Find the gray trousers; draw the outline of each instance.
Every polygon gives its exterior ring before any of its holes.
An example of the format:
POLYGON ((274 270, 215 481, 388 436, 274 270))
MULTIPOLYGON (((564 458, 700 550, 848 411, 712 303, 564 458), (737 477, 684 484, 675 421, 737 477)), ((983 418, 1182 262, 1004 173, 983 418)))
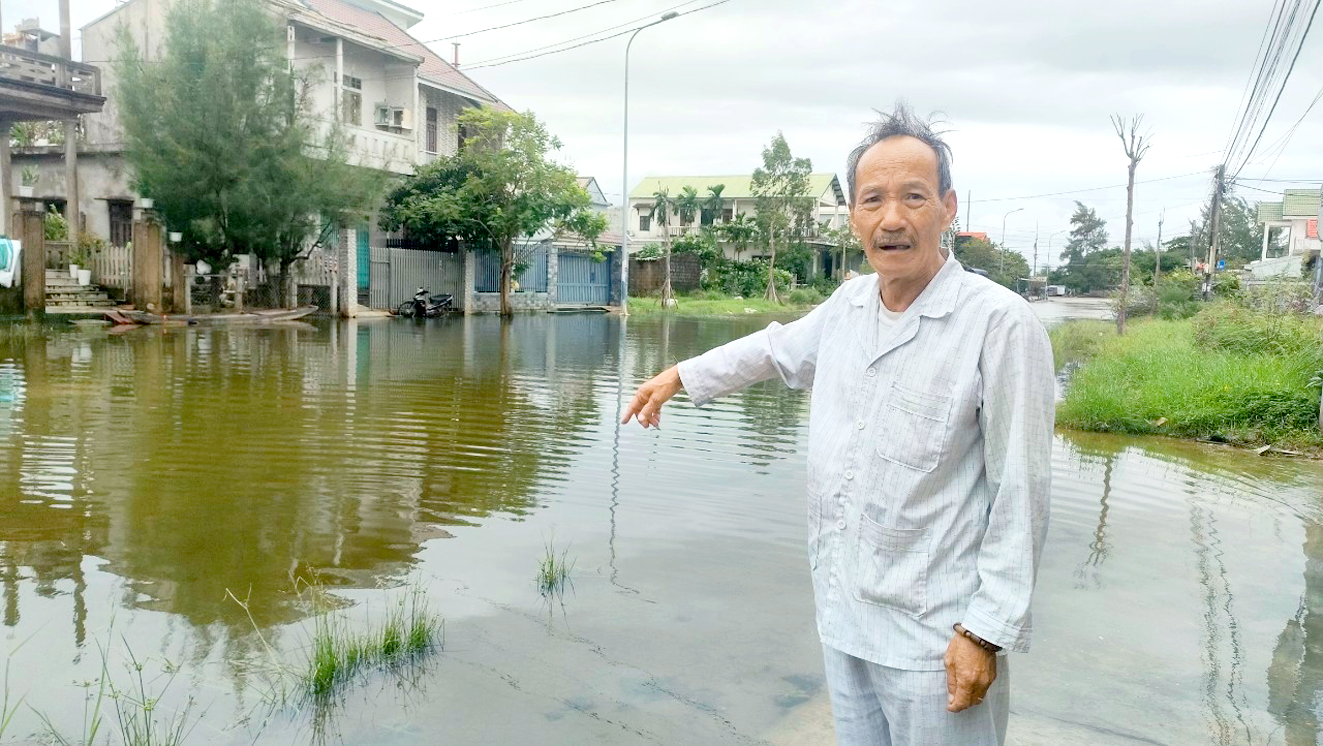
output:
POLYGON ((947 679, 945 671, 912 671, 889 668, 856 658, 833 648, 824 646, 826 681, 830 696, 838 746, 1000 746, 1004 745, 1009 708, 1009 669, 1006 656, 997 656, 997 675, 983 702, 959 713, 947 712, 947 679))

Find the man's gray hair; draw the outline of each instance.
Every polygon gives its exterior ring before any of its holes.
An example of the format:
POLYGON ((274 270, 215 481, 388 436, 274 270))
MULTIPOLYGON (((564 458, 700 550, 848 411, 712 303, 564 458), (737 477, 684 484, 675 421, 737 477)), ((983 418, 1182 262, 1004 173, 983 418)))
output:
POLYGON ((917 116, 906 102, 898 101, 891 113, 878 111, 881 118, 872 124, 869 132, 862 142, 847 157, 847 174, 849 194, 849 204, 854 205, 857 166, 865 152, 874 145, 891 137, 908 136, 922 141, 935 151, 938 163, 939 196, 943 196, 953 187, 950 168, 951 150, 942 137, 947 131, 935 129, 939 121, 933 116, 926 120, 917 116))

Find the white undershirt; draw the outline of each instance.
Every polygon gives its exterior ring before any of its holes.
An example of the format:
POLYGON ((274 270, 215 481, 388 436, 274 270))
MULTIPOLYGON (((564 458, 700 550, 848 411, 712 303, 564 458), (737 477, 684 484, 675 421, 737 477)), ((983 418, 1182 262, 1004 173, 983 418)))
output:
POLYGON ((884 341, 890 334, 892 329, 905 312, 894 312, 887 309, 883 303, 879 303, 879 341, 884 341))

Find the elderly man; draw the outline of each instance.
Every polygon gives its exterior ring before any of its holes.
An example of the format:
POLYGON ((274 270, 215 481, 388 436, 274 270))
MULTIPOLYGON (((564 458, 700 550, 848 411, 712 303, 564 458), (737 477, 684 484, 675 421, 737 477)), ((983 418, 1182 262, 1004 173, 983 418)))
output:
POLYGON ((683 388, 697 406, 758 381, 779 378, 792 388, 812 388, 808 454, 809 554, 827 681, 839 743, 964 746, 1004 743, 1009 704, 1007 650, 1027 651, 1030 633, 1030 604, 1047 523, 1055 387, 1050 347, 1043 328, 1023 298, 964 268, 940 249, 940 236, 957 213, 957 198, 950 179, 950 150, 939 134, 902 104, 876 124, 847 160, 851 226, 875 272, 844 283, 829 299, 798 321, 770 327, 681 363, 640 386, 625 415, 646 427, 659 424, 661 406, 683 388))

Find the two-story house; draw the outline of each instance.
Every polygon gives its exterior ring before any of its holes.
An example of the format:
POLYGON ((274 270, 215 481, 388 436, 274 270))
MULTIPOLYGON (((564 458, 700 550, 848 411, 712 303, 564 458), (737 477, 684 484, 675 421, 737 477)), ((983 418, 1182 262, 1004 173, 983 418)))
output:
POLYGON ((1285 189, 1282 201, 1257 203, 1257 222, 1263 227, 1263 247, 1260 260, 1247 266, 1247 270, 1255 277, 1299 277, 1303 269, 1313 266, 1320 261, 1321 246, 1318 229, 1321 193, 1320 189, 1285 189), (1284 257, 1269 257, 1270 233, 1274 229, 1286 232, 1281 241, 1288 248, 1284 257))
MULTIPOLYGON (((654 214, 656 192, 665 189, 673 200, 688 186, 695 189, 703 206, 689 223, 682 221, 679 215, 669 215, 666 230, 674 237, 730 221, 740 215, 755 217, 757 199, 752 190, 752 178, 748 175, 721 176, 646 176, 629 194, 627 213, 631 240, 635 246, 659 243, 664 237, 662 227, 654 214), (722 184, 720 213, 710 209, 707 204, 711 195, 711 188, 722 184)), ((834 246, 824 237, 825 231, 848 225, 848 206, 842 185, 835 173, 812 173, 809 178, 809 193, 815 200, 814 213, 818 229, 808 242, 815 250, 814 275, 831 274, 834 270, 834 246)), ((764 244, 752 244, 747 252, 729 241, 720 241, 723 251, 731 258, 744 259, 763 258, 768 254, 764 244)))
MULTIPOLYGON (((403 175, 432 159, 457 152, 460 135, 456 119, 464 108, 478 106, 506 107, 497 97, 436 54, 407 31, 422 20, 423 13, 390 0, 267 0, 272 14, 286 26, 286 57, 312 84, 313 116, 329 127, 334 120, 345 126, 352 164, 403 175)), ((102 112, 84 118, 85 145, 79 166, 80 208, 85 228, 119 245, 128 240, 136 196, 123 154, 123 136, 113 95, 102 112)), ((166 29, 167 0, 127 0, 82 28, 83 58, 106 64, 106 88, 113 91, 118 29, 126 28, 149 60, 159 54, 166 29)), ((371 219, 342 237, 342 255, 334 261, 345 301, 367 305, 372 247, 384 247, 389 239, 371 219)), ((14 164, 35 166, 41 173, 38 195, 59 207, 65 198, 64 178, 56 151, 35 147, 15 150, 14 164)))

